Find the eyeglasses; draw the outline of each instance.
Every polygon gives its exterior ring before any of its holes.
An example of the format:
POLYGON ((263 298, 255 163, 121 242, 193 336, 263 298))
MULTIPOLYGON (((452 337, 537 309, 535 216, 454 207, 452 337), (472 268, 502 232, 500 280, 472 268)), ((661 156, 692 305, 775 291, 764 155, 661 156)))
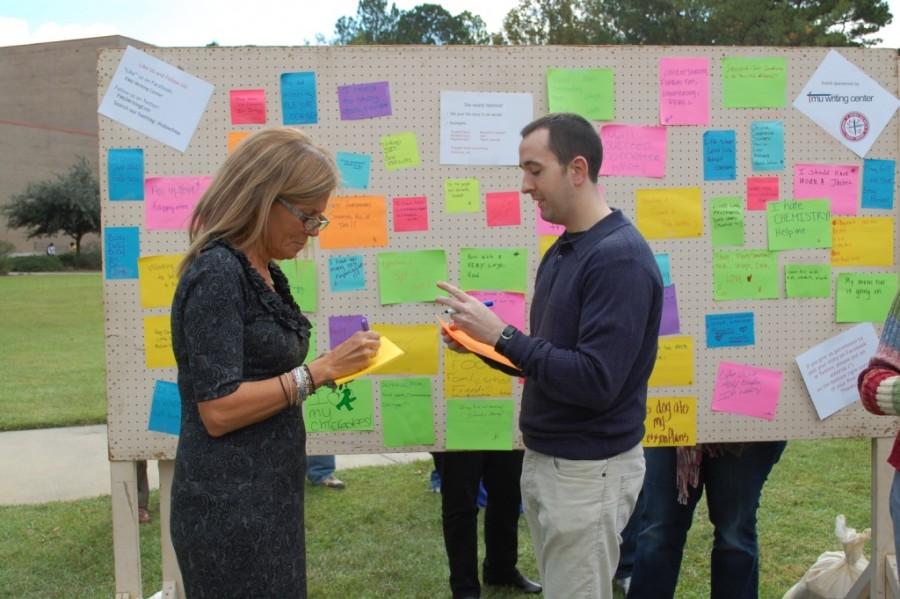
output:
POLYGON ((298 209, 279 196, 276 200, 294 216, 303 223, 305 232, 310 235, 314 235, 326 228, 330 222, 325 216, 309 216, 298 209))

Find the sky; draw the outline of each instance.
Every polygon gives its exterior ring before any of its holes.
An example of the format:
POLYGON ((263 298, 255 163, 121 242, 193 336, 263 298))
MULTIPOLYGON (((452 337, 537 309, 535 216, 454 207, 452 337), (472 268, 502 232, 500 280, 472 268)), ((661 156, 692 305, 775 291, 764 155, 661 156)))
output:
MULTIPOLYGON (((119 0, 0 0, 0 46, 16 45, 119 34, 158 46, 203 46, 213 41, 223 45, 299 45, 316 42, 316 33, 328 39, 334 38, 334 24, 340 16, 355 16, 358 0, 255 0, 251 2, 232 0, 152 0, 142 3, 119 0)), ((482 17, 490 32, 501 30, 504 15, 517 4, 518 0, 393 0, 398 8, 405 10, 429 1, 440 4, 454 15, 466 9, 482 17)), ((876 35, 884 40, 878 47, 900 48, 900 0, 888 0, 895 21, 876 35)))

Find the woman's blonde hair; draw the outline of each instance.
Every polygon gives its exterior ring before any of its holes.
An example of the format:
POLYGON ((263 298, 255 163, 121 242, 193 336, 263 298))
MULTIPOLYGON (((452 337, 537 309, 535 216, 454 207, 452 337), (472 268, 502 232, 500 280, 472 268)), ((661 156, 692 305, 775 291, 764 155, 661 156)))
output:
POLYGON ((337 187, 338 178, 334 162, 328 152, 317 146, 301 131, 289 128, 277 128, 260 131, 244 140, 220 167, 211 184, 194 209, 189 226, 190 245, 180 268, 182 273, 205 246, 215 239, 225 239, 237 248, 245 249, 253 246, 266 235, 268 220, 272 205, 278 196, 294 204, 309 205, 331 195, 337 187))

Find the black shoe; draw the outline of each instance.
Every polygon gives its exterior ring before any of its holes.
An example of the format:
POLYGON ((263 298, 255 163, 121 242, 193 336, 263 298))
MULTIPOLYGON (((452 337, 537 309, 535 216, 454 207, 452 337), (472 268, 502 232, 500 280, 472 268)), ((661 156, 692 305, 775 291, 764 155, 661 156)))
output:
POLYGON ((495 580, 485 577, 484 584, 492 586, 505 586, 514 588, 523 593, 530 594, 542 593, 542 586, 539 584, 529 579, 520 572, 516 570, 514 575, 510 578, 499 580, 495 580))

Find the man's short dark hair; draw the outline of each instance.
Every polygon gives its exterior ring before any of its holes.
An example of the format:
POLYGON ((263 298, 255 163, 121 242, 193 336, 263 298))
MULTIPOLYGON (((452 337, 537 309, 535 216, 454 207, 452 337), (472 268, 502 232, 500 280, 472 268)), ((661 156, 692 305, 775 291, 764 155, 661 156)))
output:
POLYGON ((601 141, 595 127, 588 121, 575 113, 551 113, 535 120, 524 127, 520 133, 523 138, 540 129, 547 129, 549 134, 549 148, 561 165, 566 166, 577 156, 583 156, 587 162, 590 180, 595 183, 597 182, 603 154, 601 141))

